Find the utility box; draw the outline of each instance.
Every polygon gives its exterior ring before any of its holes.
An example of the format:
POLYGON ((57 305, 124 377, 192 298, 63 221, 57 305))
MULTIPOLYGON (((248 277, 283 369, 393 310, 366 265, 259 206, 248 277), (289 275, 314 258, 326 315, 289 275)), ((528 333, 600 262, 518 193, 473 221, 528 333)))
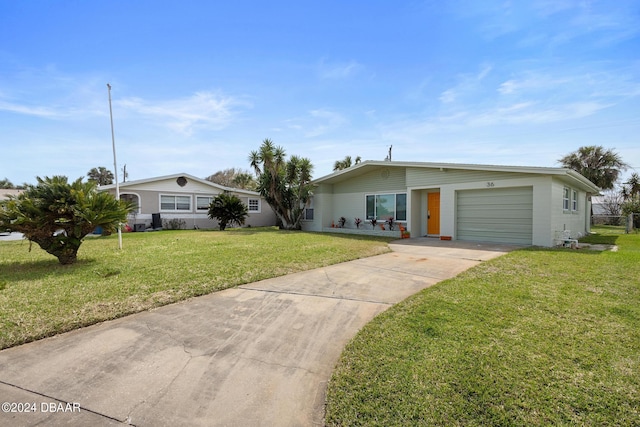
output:
POLYGON ((146 225, 143 223, 138 223, 134 224, 134 231, 137 232, 144 232, 146 229, 146 225))
POLYGON ((162 222, 160 213, 153 213, 152 216, 152 227, 154 230, 163 228, 162 227, 162 222))

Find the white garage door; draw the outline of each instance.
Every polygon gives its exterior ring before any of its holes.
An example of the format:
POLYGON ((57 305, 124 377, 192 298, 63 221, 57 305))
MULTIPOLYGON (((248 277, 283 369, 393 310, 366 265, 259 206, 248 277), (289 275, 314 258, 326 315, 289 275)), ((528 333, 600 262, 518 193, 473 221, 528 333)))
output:
POLYGON ((456 215, 457 239, 461 240, 495 242, 532 245, 533 193, 532 187, 518 187, 516 188, 507 188, 472 190, 457 191, 457 206, 456 215))

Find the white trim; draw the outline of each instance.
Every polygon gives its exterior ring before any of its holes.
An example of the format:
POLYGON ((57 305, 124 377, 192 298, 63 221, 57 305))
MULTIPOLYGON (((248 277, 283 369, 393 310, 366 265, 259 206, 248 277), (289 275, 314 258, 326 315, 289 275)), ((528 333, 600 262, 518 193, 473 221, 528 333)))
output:
MULTIPOLYGON (((230 187, 227 187, 184 173, 175 174, 151 178, 129 181, 118 184, 121 190, 126 187, 139 185, 141 184, 167 180, 176 179, 180 177, 184 177, 188 180, 201 183, 214 188, 220 191, 226 191, 233 192, 245 195, 260 197, 260 193, 253 191, 230 187)), ((98 190, 102 191, 116 188, 112 183, 111 185, 100 186, 98 190)))
POLYGON ((141 210, 142 208, 141 204, 142 199, 140 195, 138 193, 131 191, 122 191, 120 194, 120 198, 122 198, 122 196, 129 195, 135 195, 138 199, 137 208, 137 212, 131 212, 137 214, 141 214, 141 210))
POLYGON ((480 171, 503 172, 514 172, 527 174, 546 175, 558 176, 583 191, 591 193, 597 193, 601 190, 586 178, 572 169, 553 167, 517 166, 483 165, 473 164, 438 163, 420 162, 394 161, 375 161, 367 160, 350 167, 313 180, 312 184, 317 185, 324 183, 329 183, 340 182, 352 176, 358 176, 363 174, 372 169, 384 167, 389 168, 393 167, 410 168, 438 169, 444 172, 448 170, 465 170, 480 171))

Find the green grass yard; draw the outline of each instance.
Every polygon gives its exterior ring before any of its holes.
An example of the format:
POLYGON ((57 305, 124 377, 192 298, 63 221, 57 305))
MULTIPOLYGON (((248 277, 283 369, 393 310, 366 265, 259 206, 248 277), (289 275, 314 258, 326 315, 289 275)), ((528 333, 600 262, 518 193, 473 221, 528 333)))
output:
POLYGON ((223 231, 168 231, 148 233, 127 233, 123 235, 123 250, 117 250, 117 236, 87 238, 80 248, 78 262, 70 266, 61 266, 55 258, 34 245, 29 252, 29 241, 0 241, 0 349, 35 340, 99 322, 239 285, 259 280, 387 252, 389 239, 382 238, 281 231, 274 228, 245 229, 223 231))
POLYGON ((515 425, 524 426, 572 425, 607 426, 640 426, 640 234, 625 235, 614 229, 601 228, 599 234, 585 238, 592 243, 616 243, 618 252, 596 252, 566 249, 528 249, 516 251, 478 266, 460 275, 421 292, 388 310, 369 323, 345 349, 328 387, 326 423, 333 426, 457 426, 515 425))
MULTIPOLYGON (((327 394, 326 424, 346 426, 441 425, 568 425, 627 426, 640 424, 640 235, 623 235, 618 229, 599 228, 600 233, 583 239, 590 243, 617 244, 618 252, 531 248, 512 252, 426 290, 394 306, 368 324, 346 348, 330 382, 327 394)), ((0 242, 0 349, 95 323, 253 281, 386 252, 388 240, 367 237, 279 231, 274 229, 244 229, 224 231, 173 231, 125 234, 123 251, 117 250, 117 237, 88 238, 80 249, 78 264, 63 266, 35 245, 29 253, 29 242, 0 242)))

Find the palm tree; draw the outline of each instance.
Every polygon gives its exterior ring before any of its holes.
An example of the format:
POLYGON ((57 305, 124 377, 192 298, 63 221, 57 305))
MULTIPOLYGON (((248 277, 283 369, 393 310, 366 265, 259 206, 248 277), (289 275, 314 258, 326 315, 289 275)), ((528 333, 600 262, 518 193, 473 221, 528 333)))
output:
POLYGON ((310 183, 313 166, 309 159, 292 155, 287 162, 285 150, 279 146, 275 146, 270 139, 265 139, 258 151, 252 151, 249 156, 250 165, 256 173, 258 185, 257 190, 273 209, 281 223, 281 227, 285 229, 299 229, 304 207, 311 195, 312 187, 310 183))
POLYGON ((210 205, 208 212, 209 218, 218 220, 220 230, 225 230, 228 224, 229 225, 237 224, 239 226, 243 225, 248 215, 248 207, 242 202, 240 198, 234 195, 226 193, 223 193, 214 198, 210 205))
POLYGON ((622 190, 622 196, 624 200, 630 199, 636 196, 640 196, 640 175, 637 173, 633 173, 630 178, 628 182, 623 185, 622 190))
POLYGON ((98 186, 104 185, 108 185, 112 184, 114 180, 114 176, 112 172, 104 167, 101 167, 96 168, 92 168, 87 174, 88 180, 97 183, 98 186))
POLYGON ((572 169, 576 171, 588 179, 602 189, 612 189, 619 177, 622 171, 626 170, 628 166, 621 158, 619 154, 610 149, 605 150, 603 146, 585 146, 561 158, 559 161, 564 167, 572 169))
POLYGON ((6 178, 0 180, 0 189, 12 189, 16 187, 14 185, 11 181, 6 178))
POLYGON ((108 232, 116 230, 120 223, 125 221, 128 213, 132 210, 132 205, 125 201, 118 201, 108 192, 98 192, 95 182, 82 183, 82 177, 70 184, 65 176, 55 176, 42 179, 37 176, 38 184, 27 188, 23 193, 0 203, 0 228, 23 233, 27 239, 38 244, 45 251, 57 257, 61 264, 71 264, 76 261, 78 250, 84 237, 90 233, 97 227, 101 227, 108 232))
MULTIPOLYGON (((335 161, 333 171, 337 171, 345 169, 350 167, 353 165, 352 161, 351 156, 345 156, 345 158, 341 161, 335 161)), ((361 158, 362 157, 358 156, 355 159, 355 164, 357 164, 361 162, 361 158)))

